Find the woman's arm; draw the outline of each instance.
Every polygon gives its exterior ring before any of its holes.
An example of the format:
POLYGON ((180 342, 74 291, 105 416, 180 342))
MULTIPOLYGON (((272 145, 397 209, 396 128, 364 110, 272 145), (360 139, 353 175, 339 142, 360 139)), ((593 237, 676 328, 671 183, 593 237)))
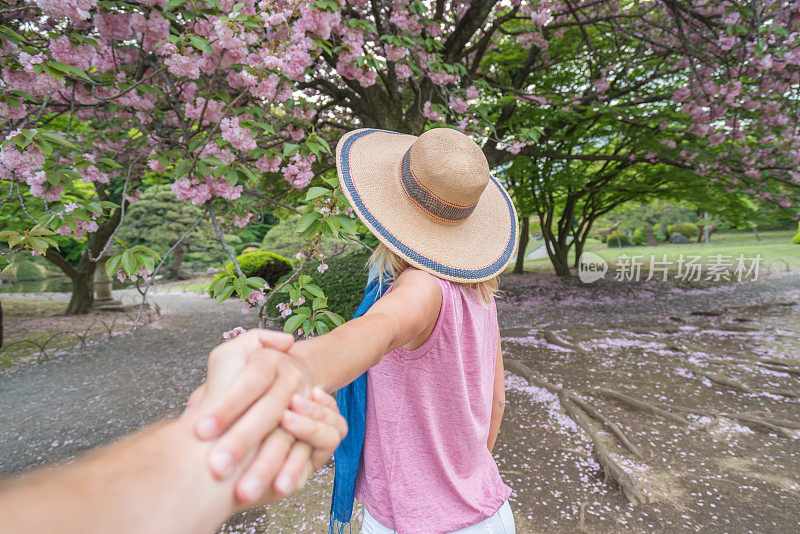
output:
POLYGON ((505 404, 505 392, 504 369, 502 352, 499 340, 498 341, 498 348, 495 369, 495 373, 493 399, 489 435, 487 444, 489 451, 493 450, 500 428, 504 412, 505 404))
POLYGON ((370 368, 380 362, 384 355, 397 348, 416 342, 417 346, 422 344, 431 332, 438 318, 442 297, 439 285, 435 277, 428 273, 415 269, 406 269, 397 279, 391 291, 375 303, 363 316, 350 321, 324 335, 295 343, 289 351, 308 371, 314 383, 327 392, 332 392, 349 383, 370 368))

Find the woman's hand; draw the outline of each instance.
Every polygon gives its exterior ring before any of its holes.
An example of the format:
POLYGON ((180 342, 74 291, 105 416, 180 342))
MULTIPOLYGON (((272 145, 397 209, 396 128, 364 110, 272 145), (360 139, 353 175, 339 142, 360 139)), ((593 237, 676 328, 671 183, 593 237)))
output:
POLYGON ((260 499, 270 484, 278 498, 299 488, 315 469, 324 463, 346 433, 346 427, 332 399, 321 391, 311 394, 308 373, 283 352, 292 346, 293 336, 261 330, 252 330, 214 349, 209 358, 208 380, 190 396, 187 411, 201 409, 195 428, 197 436, 205 440, 219 438, 208 455, 211 472, 220 479, 228 478, 241 465, 247 465, 235 488, 237 498, 246 503, 252 503, 260 499), (283 413, 290 401, 295 413, 283 413), (313 404, 308 398, 310 394, 314 400, 313 404))

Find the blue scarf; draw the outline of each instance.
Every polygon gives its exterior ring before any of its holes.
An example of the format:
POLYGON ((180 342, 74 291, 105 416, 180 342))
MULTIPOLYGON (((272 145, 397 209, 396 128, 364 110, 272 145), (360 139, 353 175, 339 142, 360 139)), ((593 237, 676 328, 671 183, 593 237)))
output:
MULTIPOLYGON (((354 505, 356 483, 365 433, 365 426, 367 387, 367 376, 366 372, 350 383, 337 391, 337 405, 342 416, 346 419, 348 426, 348 433, 334 452, 335 470, 330 516, 329 534, 342 534, 350 522, 354 505)), ((384 277, 383 284, 379 282, 377 272, 374 268, 370 273, 363 300, 357 309, 353 318, 361 317, 386 291, 392 282, 384 277)))

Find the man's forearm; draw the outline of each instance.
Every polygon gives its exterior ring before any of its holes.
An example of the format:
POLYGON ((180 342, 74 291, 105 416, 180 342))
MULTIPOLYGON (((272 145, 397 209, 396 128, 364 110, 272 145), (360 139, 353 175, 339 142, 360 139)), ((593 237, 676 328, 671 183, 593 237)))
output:
POLYGON ((193 420, 187 418, 161 423, 67 465, 37 471, 20 480, 3 482, 0 486, 0 518, 5 530, 11 532, 108 533, 166 533, 173 534, 211 532, 236 510, 233 487, 236 476, 221 482, 212 477, 206 465, 206 455, 211 443, 198 441, 193 435, 193 420))

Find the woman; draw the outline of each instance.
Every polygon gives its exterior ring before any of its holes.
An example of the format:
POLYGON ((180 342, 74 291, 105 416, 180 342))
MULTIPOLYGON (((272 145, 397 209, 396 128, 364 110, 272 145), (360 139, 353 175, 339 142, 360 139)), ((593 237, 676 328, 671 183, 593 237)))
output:
MULTIPOLYGON (((494 298, 498 275, 508 264, 517 246, 516 213, 508 194, 490 174, 488 164, 480 148, 468 137, 453 129, 431 129, 419 137, 372 129, 356 130, 345 135, 337 147, 337 165, 341 186, 358 216, 382 243, 371 257, 372 270, 365 298, 355 318, 327 334, 296 343, 288 353, 307 369, 312 381, 329 392, 341 387, 336 400, 351 429, 336 454, 332 526, 341 527, 350 520, 354 493, 366 509, 362 532, 436 533, 455 532, 514 532, 514 520, 507 500, 512 490, 503 483, 491 454, 501 420, 504 400, 503 366, 494 298)), ((236 392, 239 405, 262 394, 256 387, 236 392)), ((211 410, 210 417, 224 416, 211 410)))

